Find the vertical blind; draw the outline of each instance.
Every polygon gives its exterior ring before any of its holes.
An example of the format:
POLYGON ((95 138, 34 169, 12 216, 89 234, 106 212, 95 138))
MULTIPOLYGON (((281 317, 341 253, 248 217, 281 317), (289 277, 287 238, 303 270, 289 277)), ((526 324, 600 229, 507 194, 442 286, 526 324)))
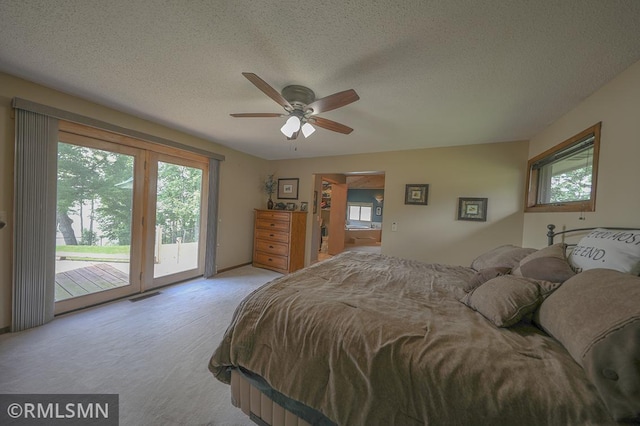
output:
POLYGON ((16 109, 15 132, 14 219, 14 269, 11 328, 14 332, 41 325, 53 319, 55 302, 54 291, 55 274, 56 192, 57 140, 57 119, 26 110, 16 109))
POLYGON ((207 156, 210 160, 209 201, 207 219, 207 235, 204 277, 210 277, 216 274, 216 266, 219 178, 220 163, 226 157, 215 153, 187 146, 176 142, 113 125, 101 121, 14 97, 13 104, 16 112, 15 129, 14 198, 14 244, 12 318, 11 330, 15 332, 41 325, 53 319, 55 304, 55 257, 58 119, 82 124, 164 145, 183 149, 207 156))
POLYGON ((214 276, 216 272, 217 229, 218 215, 219 175, 220 161, 212 158, 209 163, 209 191, 207 215, 207 228, 205 256, 204 277, 207 278, 214 276))

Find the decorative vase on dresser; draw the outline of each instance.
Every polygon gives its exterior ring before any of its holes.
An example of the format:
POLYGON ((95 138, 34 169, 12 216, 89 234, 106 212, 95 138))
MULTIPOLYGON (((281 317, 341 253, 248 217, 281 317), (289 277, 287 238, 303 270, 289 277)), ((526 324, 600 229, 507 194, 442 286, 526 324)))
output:
POLYGON ((304 262, 307 212, 276 210, 265 210, 255 209, 254 236, 253 266, 273 270, 285 274, 295 271, 304 267, 304 262))

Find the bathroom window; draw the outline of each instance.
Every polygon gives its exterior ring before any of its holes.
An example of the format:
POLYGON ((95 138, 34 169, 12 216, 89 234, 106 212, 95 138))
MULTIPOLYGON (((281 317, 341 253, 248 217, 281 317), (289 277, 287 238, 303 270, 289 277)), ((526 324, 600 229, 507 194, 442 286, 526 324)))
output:
POLYGON ((372 221, 373 209, 373 203, 348 203, 347 210, 348 208, 348 221, 370 222, 372 221))

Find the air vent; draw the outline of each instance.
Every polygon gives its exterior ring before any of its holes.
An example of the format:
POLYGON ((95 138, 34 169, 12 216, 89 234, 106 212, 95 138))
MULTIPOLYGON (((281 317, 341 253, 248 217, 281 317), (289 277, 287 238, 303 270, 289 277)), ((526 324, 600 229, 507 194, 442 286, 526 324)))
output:
POLYGON ((155 292, 142 294, 142 295, 134 297, 129 299, 132 302, 136 302, 145 299, 161 294, 161 292, 157 291, 155 292))

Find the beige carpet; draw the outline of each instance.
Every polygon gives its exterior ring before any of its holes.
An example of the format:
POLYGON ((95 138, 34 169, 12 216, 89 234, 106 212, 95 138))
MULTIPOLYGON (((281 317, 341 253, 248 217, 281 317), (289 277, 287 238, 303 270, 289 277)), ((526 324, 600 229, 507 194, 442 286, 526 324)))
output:
POLYGON ((223 273, 209 280, 201 279, 161 289, 159 295, 135 302, 124 300, 59 317, 44 326, 22 332, 0 335, 0 393, 119 393, 121 425, 254 425, 241 411, 231 405, 229 387, 217 381, 207 369, 208 361, 230 321, 233 311, 242 298, 256 288, 281 274, 247 266, 223 273))

